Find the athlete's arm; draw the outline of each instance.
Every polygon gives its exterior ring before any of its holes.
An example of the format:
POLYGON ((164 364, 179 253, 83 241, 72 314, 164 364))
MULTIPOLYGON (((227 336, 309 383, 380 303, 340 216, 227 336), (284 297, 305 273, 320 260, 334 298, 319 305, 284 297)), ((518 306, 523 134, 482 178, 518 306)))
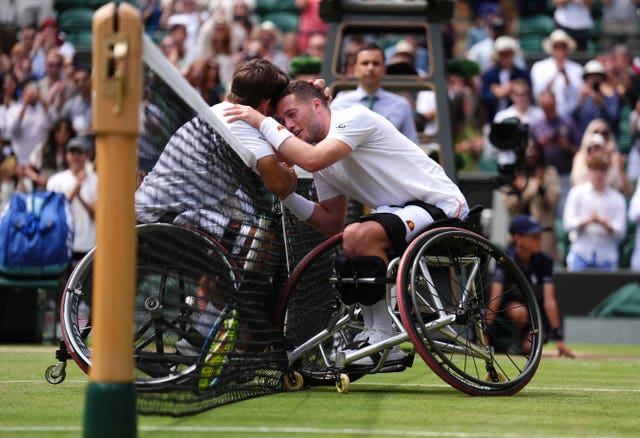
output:
POLYGON ((228 118, 228 122, 242 120, 261 131, 273 145, 287 160, 296 164, 309 172, 314 172, 325 168, 338 161, 353 150, 347 144, 337 139, 327 138, 318 143, 314 146, 295 136, 280 125, 277 129, 273 125, 277 124, 276 120, 267 117, 253 108, 248 106, 236 104, 232 107, 225 109, 224 114, 228 118), (282 131, 288 138, 275 144, 266 131, 270 124, 274 131, 282 131))
POLYGON ((333 164, 349 154, 352 150, 347 144, 339 140, 331 138, 327 138, 318 143, 314 146, 292 135, 284 141, 278 149, 281 154, 288 159, 309 172, 315 172, 323 169, 333 164))
POLYGON ((306 223, 322 233, 329 236, 339 233, 343 229, 347 210, 347 196, 340 195, 335 197, 324 200, 315 204, 314 210, 311 216, 307 219, 306 223))
POLYGON ((279 162, 275 155, 269 155, 262 158, 257 161, 257 169, 267 190, 280 198, 284 198, 295 190, 297 183, 297 176, 293 168, 286 165, 285 163, 279 162))

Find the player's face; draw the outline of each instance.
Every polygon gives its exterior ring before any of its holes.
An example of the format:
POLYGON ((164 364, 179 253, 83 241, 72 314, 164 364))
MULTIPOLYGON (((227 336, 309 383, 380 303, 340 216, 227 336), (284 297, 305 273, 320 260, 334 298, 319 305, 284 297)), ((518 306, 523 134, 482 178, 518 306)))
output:
POLYGON ((382 81, 385 71, 384 55, 378 50, 364 50, 359 52, 356 59, 355 74, 358 79, 366 86, 379 84, 382 81))
POLYGON ((279 102, 277 108, 277 113, 279 118, 288 130, 292 132, 297 137, 309 143, 315 143, 321 141, 323 138, 321 131, 321 126, 314 102, 310 102, 298 100, 294 95, 288 95, 279 102))

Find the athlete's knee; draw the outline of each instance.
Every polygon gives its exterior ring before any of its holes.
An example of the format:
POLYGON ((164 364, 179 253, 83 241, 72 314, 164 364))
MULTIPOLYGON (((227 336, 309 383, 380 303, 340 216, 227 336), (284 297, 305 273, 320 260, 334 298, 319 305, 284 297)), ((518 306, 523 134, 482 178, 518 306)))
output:
POLYGON ((384 297, 386 290, 386 283, 382 281, 374 282, 370 282, 371 278, 380 280, 386 278, 386 262, 379 257, 371 256, 347 257, 343 256, 335 259, 335 267, 336 273, 339 279, 352 279, 356 281, 339 282, 337 288, 341 296, 342 301, 346 304, 352 304, 357 302, 366 305, 371 305, 379 301, 384 297), (357 279, 365 279, 369 279, 368 282, 358 282, 357 279))
POLYGON ((377 222, 359 222, 348 225, 343 232, 343 252, 349 257, 354 257, 372 255, 381 255, 385 249, 385 242, 387 239, 384 230, 377 222))
POLYGON ((354 223, 347 226, 343 231, 342 240, 343 249, 344 253, 347 257, 355 257, 357 254, 358 234, 359 236, 358 229, 359 223, 354 223))

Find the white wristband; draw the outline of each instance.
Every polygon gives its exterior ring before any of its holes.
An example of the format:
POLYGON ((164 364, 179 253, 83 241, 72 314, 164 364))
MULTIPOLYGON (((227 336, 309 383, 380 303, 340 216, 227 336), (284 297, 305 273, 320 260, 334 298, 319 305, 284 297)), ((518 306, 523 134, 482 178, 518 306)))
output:
POLYGON ((304 222, 313 214, 315 207, 315 203, 296 193, 293 192, 286 197, 287 198, 282 199, 282 203, 300 220, 304 222))
POLYGON ((265 137, 268 142, 277 150, 286 139, 293 135, 292 133, 274 119, 270 117, 266 117, 262 122, 260 126, 260 130, 265 137))

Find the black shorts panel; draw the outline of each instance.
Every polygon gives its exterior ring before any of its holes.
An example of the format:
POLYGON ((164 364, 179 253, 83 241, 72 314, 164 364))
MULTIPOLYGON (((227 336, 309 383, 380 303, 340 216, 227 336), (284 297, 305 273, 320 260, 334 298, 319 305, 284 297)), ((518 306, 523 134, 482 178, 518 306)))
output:
POLYGON ((406 241, 406 230, 405 225, 400 217, 392 213, 388 213, 373 213, 369 215, 361 217, 357 220, 359 222, 374 221, 380 224, 384 229, 394 248, 394 251, 396 255, 402 254, 408 245, 406 241))

